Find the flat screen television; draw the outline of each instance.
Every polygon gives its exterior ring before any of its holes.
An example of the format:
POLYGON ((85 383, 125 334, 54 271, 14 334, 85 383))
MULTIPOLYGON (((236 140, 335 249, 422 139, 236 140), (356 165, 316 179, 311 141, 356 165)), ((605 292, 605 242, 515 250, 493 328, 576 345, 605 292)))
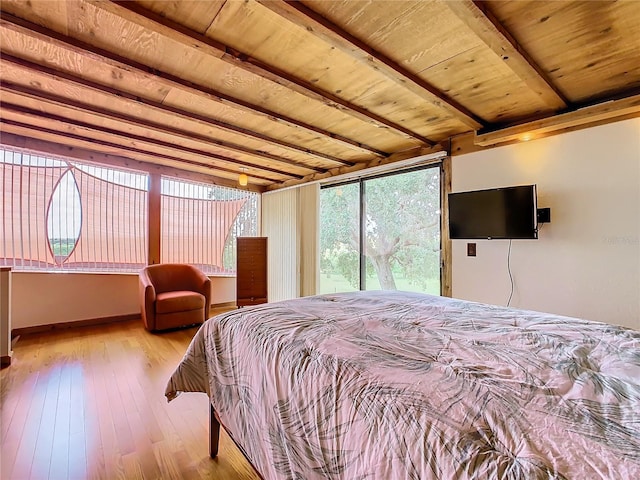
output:
POLYGON ((536 185, 525 185, 483 190, 454 193, 449 194, 449 231, 451 239, 537 239, 537 220, 536 185))

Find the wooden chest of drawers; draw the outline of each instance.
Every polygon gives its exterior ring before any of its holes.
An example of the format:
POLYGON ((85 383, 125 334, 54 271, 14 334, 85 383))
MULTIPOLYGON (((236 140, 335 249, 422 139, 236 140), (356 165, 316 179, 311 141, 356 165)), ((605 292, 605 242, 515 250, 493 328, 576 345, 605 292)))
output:
POLYGON ((237 306, 239 307, 264 303, 268 302, 267 295, 267 237, 239 237, 237 240, 237 306))

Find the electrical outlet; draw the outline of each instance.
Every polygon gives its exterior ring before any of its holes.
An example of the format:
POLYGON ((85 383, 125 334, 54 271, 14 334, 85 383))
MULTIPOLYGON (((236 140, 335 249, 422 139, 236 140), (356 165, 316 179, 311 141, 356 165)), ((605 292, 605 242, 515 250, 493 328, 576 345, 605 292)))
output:
POLYGON ((475 257, 476 255, 476 243, 467 243, 467 256, 471 256, 475 257))

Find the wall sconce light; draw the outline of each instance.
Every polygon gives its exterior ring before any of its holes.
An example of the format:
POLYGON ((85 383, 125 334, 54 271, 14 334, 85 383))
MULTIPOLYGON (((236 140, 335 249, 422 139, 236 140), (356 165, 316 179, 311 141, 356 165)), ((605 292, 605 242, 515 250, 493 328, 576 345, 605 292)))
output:
POLYGON ((248 177, 246 173, 245 172, 246 169, 245 168, 241 168, 241 172, 238 177, 238 184, 241 186, 247 186, 248 184, 248 177))

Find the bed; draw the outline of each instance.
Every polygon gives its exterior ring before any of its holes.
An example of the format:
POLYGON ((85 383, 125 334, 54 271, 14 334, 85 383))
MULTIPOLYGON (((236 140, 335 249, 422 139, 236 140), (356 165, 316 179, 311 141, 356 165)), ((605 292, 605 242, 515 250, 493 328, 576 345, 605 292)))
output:
POLYGON ((207 392, 216 417, 223 425, 265 479, 518 479, 640 479, 640 333, 629 329, 567 317, 513 309, 415 293, 378 291, 322 295, 240 309, 209 319, 196 335, 167 385, 166 394, 170 401, 180 392, 207 392))

